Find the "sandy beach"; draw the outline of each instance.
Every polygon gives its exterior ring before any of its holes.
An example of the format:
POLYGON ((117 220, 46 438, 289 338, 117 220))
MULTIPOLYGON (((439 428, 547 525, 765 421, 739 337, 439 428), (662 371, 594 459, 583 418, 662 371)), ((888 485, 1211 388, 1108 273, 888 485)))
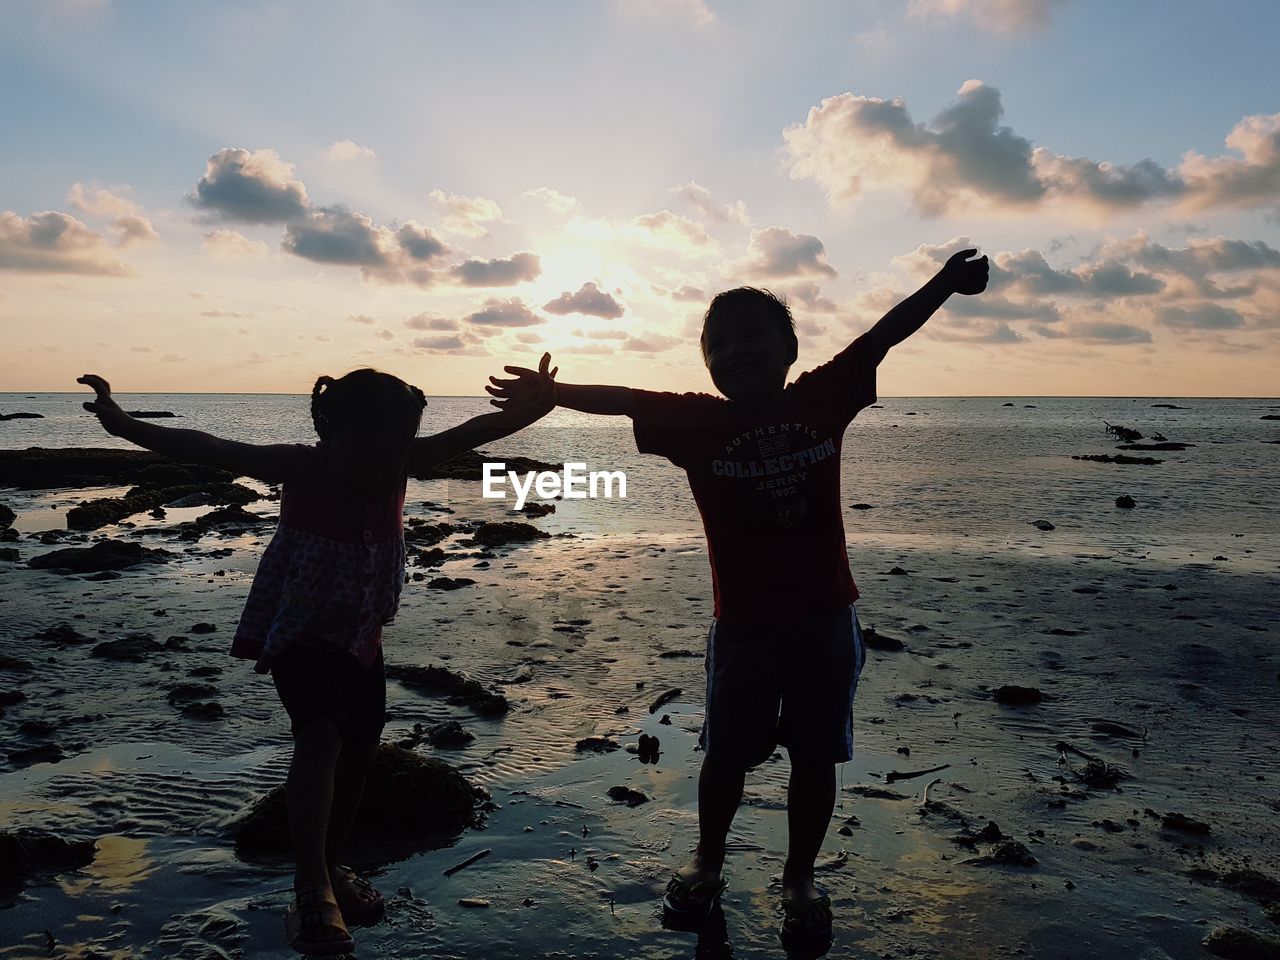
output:
MULTIPOLYGON (((1233 949, 1220 928, 1247 928, 1274 939, 1280 890, 1280 763, 1273 746, 1280 717, 1277 576, 1208 562, 1153 560, 1136 550, 1046 552, 1041 530, 1005 543, 864 534, 855 509, 845 515, 864 625, 878 633, 855 704, 855 759, 840 771, 842 792, 818 866, 837 913, 833 957, 1185 958, 1270 955, 1263 939, 1233 949)), ((660 896, 668 874, 695 842, 704 645, 711 611, 705 547, 697 532, 621 534, 565 529, 564 517, 526 518, 464 494, 468 481, 442 480, 405 508, 409 529, 451 523, 437 566, 411 568, 402 609, 384 644, 389 667, 443 665, 508 698, 510 711, 496 718, 390 679, 385 740, 449 762, 492 798, 481 822, 440 846, 355 851, 390 902, 383 922, 356 931, 359 957, 779 957, 776 902, 785 840, 785 756, 753 771, 732 835, 722 919, 698 935, 661 928, 660 896), (468 539, 479 522, 505 519, 546 527, 554 536, 484 549, 468 539), (453 719, 475 738, 461 747, 432 747, 422 731, 453 719), (644 764, 631 749, 642 732, 662 739, 658 763, 644 764), (488 855, 448 877, 443 871, 485 849, 488 855)), ((77 868, 37 867, 0 909, 0 957, 288 957, 281 920, 291 882, 287 860, 238 856, 228 824, 283 777, 290 744, 271 681, 225 653, 277 505, 264 499, 245 507, 266 520, 251 530, 183 538, 177 528, 213 508, 180 507, 82 533, 65 530, 65 510, 81 501, 125 493, 121 486, 7 491, 20 559, 0 564, 1 828, 91 843, 77 868), (100 580, 27 566, 32 556, 101 539, 138 543, 173 555, 100 580), (95 655, 98 644, 133 637, 134 660, 95 655)))

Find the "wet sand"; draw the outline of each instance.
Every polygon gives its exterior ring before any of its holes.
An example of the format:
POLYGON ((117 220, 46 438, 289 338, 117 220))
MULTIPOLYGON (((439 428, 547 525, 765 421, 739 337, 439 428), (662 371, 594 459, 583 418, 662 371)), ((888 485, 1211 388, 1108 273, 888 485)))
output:
MULTIPOLYGON (((860 536, 853 511, 846 518, 862 623, 904 644, 902 651, 871 650, 855 706, 855 759, 841 769, 842 792, 820 861, 820 880, 834 900, 837 957, 1201 958, 1209 932, 1228 925, 1280 936, 1263 909, 1269 888, 1243 871, 1280 878, 1280 763, 1273 746, 1280 715, 1280 595, 1275 574, 1231 572, 1212 563, 1155 561, 1134 551, 1064 554, 1045 551, 1039 530, 1014 543, 860 536), (1017 846, 954 840, 989 824, 1036 859, 1034 866, 964 862, 1017 846), (1039 689, 1040 703, 1003 705, 992 694, 1005 684, 1039 689), (1178 828, 1173 812, 1207 825, 1208 833, 1178 828), (942 771, 903 780, 890 775, 945 765, 942 771)), ((503 690, 513 707, 495 720, 389 681, 387 741, 406 739, 415 727, 454 718, 476 737, 465 749, 415 748, 448 760, 490 791, 498 808, 449 848, 362 861, 390 902, 383 922, 356 932, 359 957, 653 957, 778 956, 776 895, 785 847, 785 755, 752 772, 733 832, 723 924, 700 937, 660 927, 661 888, 695 841, 698 728, 711 589, 701 537, 575 535, 551 519, 530 521, 563 535, 495 550, 492 560, 445 540, 447 562, 407 585, 400 617, 386 632, 387 664, 444 664, 503 690), (651 765, 624 749, 644 732, 661 738, 662 757, 651 765), (601 755, 574 749, 584 736, 608 736, 624 747, 601 755), (606 795, 615 784, 642 791, 650 800, 632 808, 606 795), (477 581, 454 591, 426 586, 438 574, 477 581), (490 855, 447 878, 442 871, 487 847, 490 855), (652 715, 648 705, 671 687, 684 692, 652 715)), ((26 533, 61 528, 65 507, 110 489, 23 492, 0 497, 18 512, 20 563, 0 563, 0 624, 5 660, 0 688, 26 695, 0 718, 0 829, 32 827, 97 842, 91 865, 31 884, 0 912, 0 957, 288 956, 281 920, 290 885, 289 864, 239 860, 225 825, 254 798, 282 780, 290 744, 270 680, 225 653, 269 527, 258 534, 179 541, 168 530, 207 506, 43 544, 26 533), (178 559, 99 581, 26 568, 29 557, 105 535, 179 552, 178 559), (130 663, 92 657, 93 644, 138 632, 187 638, 130 663), (178 683, 212 683, 221 718, 189 717, 166 696, 178 683), (67 623, 93 642, 59 645, 33 635, 67 623), (54 743, 64 759, 31 763, 20 751, 54 743)), ((405 516, 450 521, 500 516, 497 504, 474 508, 444 481, 431 497, 458 510, 449 516, 410 502, 405 516)), ((277 505, 260 501, 247 509, 269 515, 277 505)))

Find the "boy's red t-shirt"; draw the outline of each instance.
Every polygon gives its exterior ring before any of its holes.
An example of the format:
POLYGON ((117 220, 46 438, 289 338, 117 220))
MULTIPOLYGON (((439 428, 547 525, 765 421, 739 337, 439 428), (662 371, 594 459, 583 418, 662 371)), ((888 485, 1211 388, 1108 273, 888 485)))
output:
POLYGON ((685 470, 706 531, 715 599, 715 618, 729 622, 781 624, 845 608, 859 597, 848 563, 840 499, 839 468, 843 432, 858 412, 876 401, 876 366, 880 355, 859 338, 832 360, 798 377, 766 408, 748 414, 730 400, 708 394, 634 391, 633 429, 639 452, 662 455, 685 470))

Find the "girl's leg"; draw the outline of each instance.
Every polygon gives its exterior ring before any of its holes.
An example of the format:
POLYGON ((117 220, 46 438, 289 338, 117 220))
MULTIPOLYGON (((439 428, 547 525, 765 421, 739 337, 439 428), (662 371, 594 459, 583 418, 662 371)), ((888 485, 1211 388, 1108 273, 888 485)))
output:
POLYGON ((363 747, 343 749, 337 760, 334 771, 332 804, 329 812, 325 847, 327 871, 330 875, 341 860, 354 820, 362 799, 366 782, 378 749, 377 742, 363 747))
POLYGON ((295 733, 295 745, 286 785, 286 795, 291 837, 296 860, 295 889, 299 892, 315 888, 332 892, 326 860, 326 836, 334 794, 334 774, 341 748, 339 733, 331 720, 315 719, 304 723, 295 733))

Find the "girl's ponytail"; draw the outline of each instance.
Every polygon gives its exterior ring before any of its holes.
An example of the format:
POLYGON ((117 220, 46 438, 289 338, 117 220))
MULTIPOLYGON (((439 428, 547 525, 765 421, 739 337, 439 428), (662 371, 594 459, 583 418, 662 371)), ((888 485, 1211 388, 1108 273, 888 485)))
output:
POLYGON ((331 420, 325 415, 324 410, 327 405, 323 402, 327 396, 327 389, 335 382, 334 378, 327 376, 319 376, 314 384, 311 396, 311 412, 313 423, 317 433, 322 440, 329 439, 331 420))

